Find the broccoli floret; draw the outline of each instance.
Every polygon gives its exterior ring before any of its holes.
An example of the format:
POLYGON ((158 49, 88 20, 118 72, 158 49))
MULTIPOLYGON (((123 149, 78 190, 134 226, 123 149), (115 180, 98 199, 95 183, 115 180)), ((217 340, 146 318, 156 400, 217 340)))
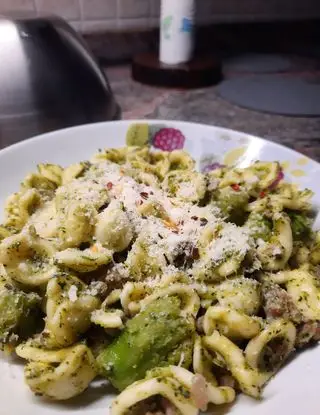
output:
POLYGON ((37 330, 42 321, 42 318, 40 308, 40 297, 34 293, 25 293, 12 286, 10 283, 6 282, 0 285, 0 344, 14 344, 19 339, 24 339, 34 334, 37 330))
POLYGON ((262 214, 253 212, 249 216, 246 225, 249 229, 251 236, 255 239, 261 239, 267 242, 270 238, 272 233, 272 221, 268 218, 262 214))
POLYGON ((213 193, 213 200, 220 209, 222 213, 226 218, 230 222, 238 224, 242 224, 241 222, 243 217, 245 217, 245 212, 248 205, 249 200, 249 196, 246 190, 240 188, 235 190, 231 187, 226 187, 217 191, 213 193))
MULTIPOLYGON (((98 356, 97 361, 103 375, 108 378, 117 389, 122 390, 134 382, 144 378, 147 371, 156 367, 169 365, 170 363, 179 361, 183 352, 185 354, 186 340, 192 338, 194 331, 194 322, 185 317, 181 316, 180 308, 181 308, 180 300, 176 297, 167 297, 156 300, 131 320, 128 322, 126 327, 119 337, 98 356), (184 347, 178 347, 184 342, 184 347)), ((185 356, 189 362, 187 354, 185 356)))
POLYGON ((290 211, 292 212, 288 212, 288 214, 291 220, 291 225, 293 237, 294 240, 301 240, 310 236, 311 232, 311 219, 307 216, 304 214, 296 212, 290 211))

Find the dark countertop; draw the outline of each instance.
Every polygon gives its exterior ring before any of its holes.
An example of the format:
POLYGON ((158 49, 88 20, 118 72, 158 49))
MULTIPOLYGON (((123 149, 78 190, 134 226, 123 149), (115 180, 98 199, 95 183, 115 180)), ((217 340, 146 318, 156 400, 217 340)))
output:
POLYGON ((106 71, 112 88, 118 102, 122 108, 122 119, 138 119, 142 118, 153 119, 164 119, 197 122, 238 130, 274 141, 299 151, 320 162, 320 118, 309 118, 291 117, 267 114, 248 110, 236 106, 219 97, 214 87, 189 91, 170 90, 146 86, 135 82, 130 78, 130 66, 109 67, 106 71))

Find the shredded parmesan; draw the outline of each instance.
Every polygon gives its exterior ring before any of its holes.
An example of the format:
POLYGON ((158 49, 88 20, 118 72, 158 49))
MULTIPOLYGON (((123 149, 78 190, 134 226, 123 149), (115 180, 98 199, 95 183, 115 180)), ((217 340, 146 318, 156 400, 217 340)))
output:
POLYGON ((226 223, 222 229, 218 238, 212 242, 209 248, 209 255, 213 262, 219 263, 220 261, 224 259, 226 255, 231 254, 237 255, 244 256, 249 249, 249 235, 247 230, 243 228, 238 227, 231 223, 226 223))
POLYGON ((71 285, 71 287, 70 287, 68 292, 68 296, 71 302, 76 302, 78 298, 78 297, 77 293, 78 289, 75 285, 71 285))
POLYGON ((182 352, 180 358, 180 362, 179 360, 178 366, 181 367, 185 359, 185 354, 186 353, 182 352))

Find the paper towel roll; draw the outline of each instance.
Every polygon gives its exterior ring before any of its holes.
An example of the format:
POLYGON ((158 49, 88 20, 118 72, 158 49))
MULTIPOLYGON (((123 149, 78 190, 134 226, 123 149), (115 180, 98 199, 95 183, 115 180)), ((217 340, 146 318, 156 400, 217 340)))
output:
POLYGON ((171 65, 188 62, 192 57, 194 45, 194 27, 195 5, 195 0, 162 0, 160 27, 160 62, 171 65))

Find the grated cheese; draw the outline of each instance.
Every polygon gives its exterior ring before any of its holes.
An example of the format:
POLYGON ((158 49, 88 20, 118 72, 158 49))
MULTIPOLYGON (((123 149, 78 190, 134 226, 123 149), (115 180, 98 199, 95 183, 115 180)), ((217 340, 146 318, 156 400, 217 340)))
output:
POLYGON ((226 255, 231 254, 239 255, 244 256, 250 248, 249 243, 249 235, 247 230, 243 228, 238 227, 231 223, 226 223, 222 229, 218 238, 212 242, 209 248, 209 255, 213 262, 217 263, 224 259, 226 255))
POLYGON ((76 302, 78 298, 78 297, 77 293, 78 289, 75 285, 71 285, 68 291, 68 297, 71 302, 76 302))
POLYGON ((28 272, 28 265, 24 262, 20 262, 18 266, 18 269, 22 272, 28 272))
POLYGON ((178 197, 181 197, 187 199, 192 198, 196 198, 197 196, 197 189, 194 183, 190 182, 184 182, 180 184, 177 194, 178 197))
POLYGON ((182 352, 180 358, 180 362, 179 360, 178 366, 181 367, 185 359, 185 354, 186 353, 182 352))

